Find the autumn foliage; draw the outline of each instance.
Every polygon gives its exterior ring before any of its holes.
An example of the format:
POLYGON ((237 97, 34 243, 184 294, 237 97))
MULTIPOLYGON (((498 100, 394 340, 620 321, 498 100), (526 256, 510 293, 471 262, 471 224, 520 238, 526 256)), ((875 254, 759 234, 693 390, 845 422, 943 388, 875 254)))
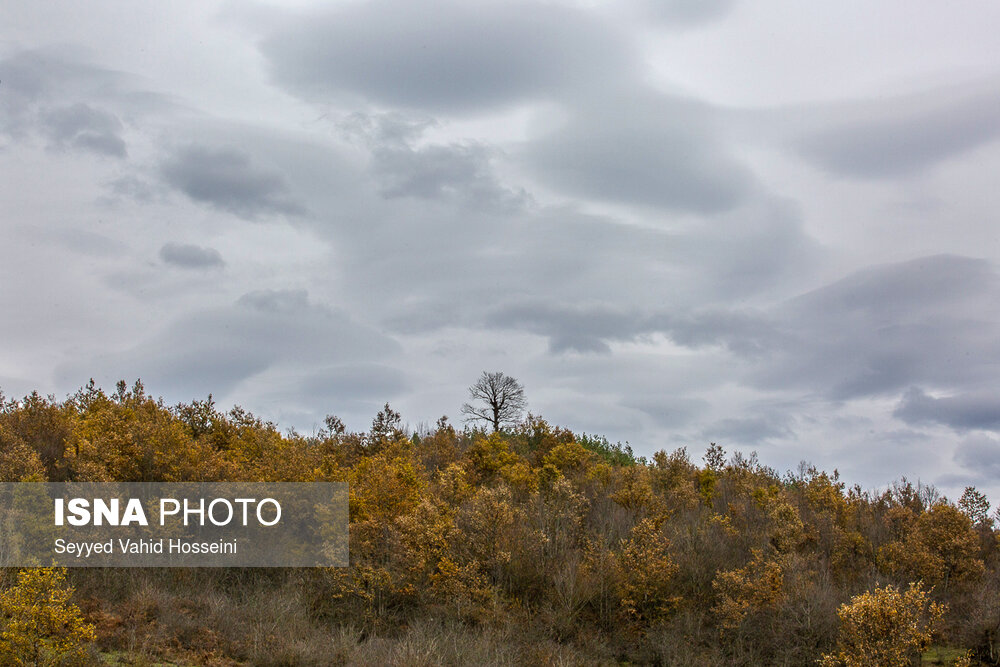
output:
POLYGON ((1000 547, 988 500, 972 488, 955 504, 928 487, 902 481, 879 493, 846 486, 837 476, 807 466, 781 475, 756 459, 712 445, 701 462, 682 449, 639 458, 629 448, 551 425, 536 415, 498 432, 455 428, 444 417, 432 428, 410 429, 388 404, 375 416, 370 431, 352 433, 333 415, 315 435, 287 432, 237 407, 223 412, 210 398, 172 406, 149 396, 140 383, 108 393, 91 384, 63 401, 34 394, 15 401, 0 398, 0 479, 31 481, 345 481, 349 483, 351 567, 331 570, 140 570, 8 572, 0 603, 0 664, 43 664, 56 654, 67 665, 94 651, 197 664, 604 664, 618 662, 678 665, 906 665, 931 643, 969 649, 982 665, 1000 662, 1000 547))
POLYGON ((940 622, 946 611, 942 605, 929 600, 929 594, 920 583, 912 583, 904 592, 890 585, 860 594, 839 608, 838 613, 841 626, 835 650, 822 658, 822 667, 864 667, 871 665, 890 667, 906 667, 930 645, 934 629, 940 622))
POLYGON ((20 572, 14 585, 0 593, 0 617, 4 626, 0 636, 0 665, 81 666, 92 664, 95 657, 90 645, 95 639, 95 627, 84 620, 78 607, 69 601, 74 589, 66 585, 66 570, 58 568, 32 568, 20 572))

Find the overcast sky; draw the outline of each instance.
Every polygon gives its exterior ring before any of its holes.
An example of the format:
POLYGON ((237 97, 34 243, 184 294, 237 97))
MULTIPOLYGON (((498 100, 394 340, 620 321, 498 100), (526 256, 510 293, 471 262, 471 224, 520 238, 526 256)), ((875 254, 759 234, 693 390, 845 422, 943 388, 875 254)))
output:
POLYGON ((7 3, 0 31, 0 388, 10 397, 36 389, 63 397, 93 378, 106 387, 141 376, 150 392, 174 403, 208 395, 309 434, 331 413, 362 430, 386 400, 413 426, 458 414, 468 386, 484 370, 500 370, 523 381, 531 411, 570 429, 630 442, 640 454, 684 446, 698 459, 710 441, 759 456, 780 471, 807 460, 872 489, 904 475, 937 485, 953 498, 970 484, 1000 500, 1000 17, 998 2, 656 0, 284 2, 276 3, 65 1, 7 3))

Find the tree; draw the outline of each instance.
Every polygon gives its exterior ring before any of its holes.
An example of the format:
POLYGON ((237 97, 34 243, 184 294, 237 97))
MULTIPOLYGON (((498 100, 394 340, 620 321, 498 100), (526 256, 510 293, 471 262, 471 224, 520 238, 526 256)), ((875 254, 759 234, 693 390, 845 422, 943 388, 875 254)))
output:
POLYGON ((740 626, 747 617, 755 613, 771 613, 779 609, 784 597, 784 576, 780 562, 765 558, 762 551, 754 549, 752 561, 744 568, 718 572, 712 582, 712 586, 720 600, 712 610, 719 620, 720 629, 733 630, 740 626))
POLYGON ((95 638, 95 627, 85 621, 79 608, 70 601, 75 589, 66 585, 65 568, 31 568, 19 571, 16 585, 0 593, 0 664, 6 665, 65 666, 95 664, 91 645, 95 638))
POLYGON ((975 489, 975 487, 967 487, 958 503, 960 509, 972 522, 975 526, 989 526, 990 521, 989 516, 990 505, 986 496, 975 489))
POLYGON ((820 663, 824 667, 864 667, 871 665, 890 667, 907 667, 912 664, 914 657, 926 649, 930 643, 932 633, 941 622, 946 610, 944 606, 930 601, 928 593, 920 583, 911 583, 908 590, 902 591, 892 586, 875 589, 856 596, 838 609, 841 627, 834 653, 824 655, 820 663))
POLYGON ((517 423, 526 407, 523 386, 514 378, 500 372, 490 373, 484 371, 476 383, 469 388, 469 397, 484 405, 463 404, 461 411, 466 421, 490 423, 494 432, 499 431, 502 425, 517 423))
POLYGON ((402 433, 401 428, 401 414, 395 411, 390 407, 389 403, 385 403, 384 407, 376 416, 373 420, 370 435, 370 440, 373 445, 378 447, 394 439, 401 437, 402 433))

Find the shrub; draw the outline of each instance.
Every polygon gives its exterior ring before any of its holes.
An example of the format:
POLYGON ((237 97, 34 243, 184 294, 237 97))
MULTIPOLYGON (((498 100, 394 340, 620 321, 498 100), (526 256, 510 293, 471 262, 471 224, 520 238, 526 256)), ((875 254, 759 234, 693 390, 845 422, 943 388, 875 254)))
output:
POLYGON ((92 663, 91 643, 96 639, 94 626, 85 622, 78 607, 70 602, 74 589, 66 585, 65 570, 61 568, 35 568, 22 570, 18 575, 16 585, 0 594, 0 611, 3 627, 0 637, 0 665, 86 665, 92 663))
POLYGON ((920 583, 912 583, 905 592, 891 585, 861 594, 839 608, 838 613, 841 625, 835 652, 823 656, 821 663, 824 667, 863 667, 874 665, 885 667, 907 667, 912 664, 913 658, 929 646, 933 632, 945 613, 945 606, 929 601, 928 593, 920 583))

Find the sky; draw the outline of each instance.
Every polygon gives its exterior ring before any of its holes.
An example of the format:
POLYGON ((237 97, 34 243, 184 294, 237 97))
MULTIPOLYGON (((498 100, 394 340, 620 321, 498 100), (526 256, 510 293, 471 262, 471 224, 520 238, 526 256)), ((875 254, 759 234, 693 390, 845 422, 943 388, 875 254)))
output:
POLYGON ((93 378, 106 388, 141 377, 148 391, 172 403, 213 396, 220 406, 240 405, 286 428, 314 434, 328 413, 363 431, 386 401, 415 429, 446 415, 459 424, 467 389, 485 369, 521 380, 530 410, 554 424, 628 443, 641 455, 685 446, 696 461, 710 442, 759 457, 780 472, 808 462, 870 490, 904 477, 934 485, 954 500, 970 484, 1000 501, 1000 45, 1000 2, 979 0, 957 5, 909 1, 810 3, 773 0, 420 0, 147 3, 54 1, 7 5, 0 34, 0 389, 10 398, 36 390, 63 398, 93 378))

